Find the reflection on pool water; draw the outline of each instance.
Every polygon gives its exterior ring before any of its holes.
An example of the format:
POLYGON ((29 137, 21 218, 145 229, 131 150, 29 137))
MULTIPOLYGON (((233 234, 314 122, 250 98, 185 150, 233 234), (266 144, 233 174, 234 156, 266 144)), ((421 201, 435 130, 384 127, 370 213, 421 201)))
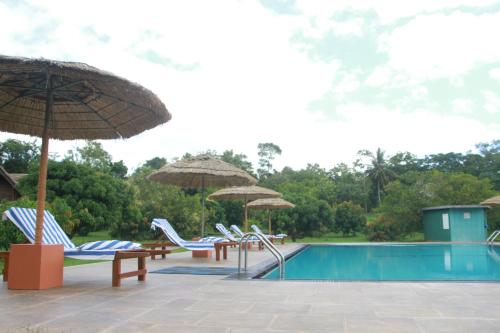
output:
MULTIPOLYGON (((285 279, 290 280, 372 280, 381 281, 385 280, 432 281, 500 281, 500 247, 480 244, 429 244, 415 245, 411 244, 395 245, 390 245, 318 245, 310 246, 286 261, 286 272, 285 279)), ((262 277, 266 279, 278 279, 279 274, 277 268, 262 277)))

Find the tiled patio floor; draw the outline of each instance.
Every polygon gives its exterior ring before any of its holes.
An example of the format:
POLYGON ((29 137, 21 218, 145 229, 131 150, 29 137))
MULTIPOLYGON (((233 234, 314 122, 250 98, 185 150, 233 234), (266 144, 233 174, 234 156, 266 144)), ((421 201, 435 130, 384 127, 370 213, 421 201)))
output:
MULTIPOLYGON (((244 281, 228 280, 223 276, 148 274, 145 284, 132 279, 123 280, 120 288, 111 288, 111 263, 66 267, 64 288, 42 291, 8 291, 6 284, 0 285, 0 331, 5 332, 35 332, 39 333, 70 332, 303 332, 500 332, 500 283, 412 283, 244 281)), ((217 262, 213 259, 192 259, 189 252, 168 255, 166 260, 148 261, 148 270, 187 265, 236 267, 238 254, 236 249, 230 249, 228 261, 217 262)), ((252 250, 249 254, 251 266, 272 257, 268 252, 252 250)), ((280 247, 285 253, 294 250, 297 246, 288 244, 280 247)), ((136 264, 129 260, 127 266, 136 264)))

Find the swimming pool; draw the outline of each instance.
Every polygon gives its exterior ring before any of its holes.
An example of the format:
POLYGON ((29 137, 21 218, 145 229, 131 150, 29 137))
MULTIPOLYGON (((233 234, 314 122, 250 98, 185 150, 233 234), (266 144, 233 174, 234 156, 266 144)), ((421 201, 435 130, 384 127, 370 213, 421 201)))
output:
MULTIPOLYGON (((285 280, 344 280, 385 281, 500 281, 500 247, 477 244, 393 244, 389 245, 312 245, 287 260, 285 280)), ((264 275, 262 279, 278 279, 278 269, 277 268, 264 275)))

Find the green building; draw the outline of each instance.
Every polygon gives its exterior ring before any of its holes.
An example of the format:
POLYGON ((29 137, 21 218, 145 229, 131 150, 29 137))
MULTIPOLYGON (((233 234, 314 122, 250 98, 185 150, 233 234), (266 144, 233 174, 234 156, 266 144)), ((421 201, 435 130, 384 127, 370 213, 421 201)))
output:
POLYGON ((487 236, 487 225, 486 212, 487 206, 473 205, 461 205, 459 206, 449 206, 429 207, 423 209, 423 220, 425 240, 428 241, 485 241, 487 236))

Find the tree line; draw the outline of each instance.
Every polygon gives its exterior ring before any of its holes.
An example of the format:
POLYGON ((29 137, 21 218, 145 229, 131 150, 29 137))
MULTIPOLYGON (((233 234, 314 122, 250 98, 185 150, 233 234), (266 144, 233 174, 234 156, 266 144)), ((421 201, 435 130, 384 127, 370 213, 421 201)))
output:
MULTIPOLYGON (((294 239, 310 236, 318 236, 333 231, 348 235, 363 231, 370 240, 394 240, 411 233, 421 231, 421 209, 428 206, 458 204, 475 204, 500 192, 500 139, 487 143, 481 143, 476 146, 478 152, 434 154, 419 158, 409 152, 401 152, 388 157, 381 148, 374 152, 365 150, 359 151, 353 164, 340 163, 327 170, 314 163, 299 171, 285 166, 281 171, 273 169, 273 162, 281 153, 280 147, 273 143, 261 143, 257 146, 259 161, 256 169, 244 154, 228 150, 219 154, 213 151, 206 152, 238 167, 257 177, 260 185, 281 192, 285 199, 297 205, 292 209, 273 212, 273 223, 275 232, 286 232, 294 239)), ((115 163, 99 142, 88 141, 85 146, 66 153, 63 158, 50 157, 47 184, 48 207, 68 235, 85 235, 92 231, 107 230, 116 238, 140 240, 154 238, 148 226, 154 217, 166 217, 182 235, 191 236, 198 235, 201 209, 199 190, 154 183, 146 179, 147 175, 169 162, 165 157, 156 157, 146 161, 130 174, 122 160, 115 163)), ((9 139, 0 143, 0 163, 9 173, 28 173, 17 185, 23 196, 18 202, 1 202, 1 210, 13 205, 35 207, 39 151, 37 143, 9 139)), ((208 201, 206 214, 209 231, 216 223, 241 224, 243 218, 242 203, 237 201, 208 201)), ((0 247, 21 237, 5 223, 0 226, 0 247)), ((500 215, 497 209, 488 212, 490 228, 500 228, 500 215)), ((263 212, 256 212, 251 214, 254 224, 266 220, 263 212)), ((209 193, 217 189, 208 189, 209 193)), ((191 156, 186 154, 180 158, 191 156)))

